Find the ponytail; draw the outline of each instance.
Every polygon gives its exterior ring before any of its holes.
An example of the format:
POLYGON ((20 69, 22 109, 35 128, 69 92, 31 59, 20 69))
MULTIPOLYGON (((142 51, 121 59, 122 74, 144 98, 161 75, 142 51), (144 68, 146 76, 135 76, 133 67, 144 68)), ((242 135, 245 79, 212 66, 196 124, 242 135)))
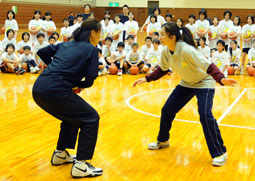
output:
POLYGON ((170 23, 166 23, 161 26, 164 27, 166 32, 169 35, 167 36, 175 35, 176 37, 176 42, 180 40, 181 40, 194 47, 194 48, 198 48, 197 47, 194 40, 193 36, 189 29, 187 27, 183 27, 179 28, 176 23, 168 22, 170 23))
POLYGON ((80 27, 75 30, 74 29, 73 36, 74 40, 77 41, 81 41, 90 42, 90 34, 92 30, 97 31, 95 32, 101 31, 101 24, 95 19, 88 19, 84 21, 83 22, 80 27))

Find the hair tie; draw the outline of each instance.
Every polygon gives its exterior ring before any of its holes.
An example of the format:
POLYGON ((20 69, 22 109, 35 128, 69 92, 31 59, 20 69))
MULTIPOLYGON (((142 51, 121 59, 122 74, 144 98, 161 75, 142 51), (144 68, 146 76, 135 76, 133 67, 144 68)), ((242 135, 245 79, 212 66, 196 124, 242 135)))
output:
POLYGON ((183 33, 183 31, 180 27, 179 33, 180 31, 181 37, 183 33))

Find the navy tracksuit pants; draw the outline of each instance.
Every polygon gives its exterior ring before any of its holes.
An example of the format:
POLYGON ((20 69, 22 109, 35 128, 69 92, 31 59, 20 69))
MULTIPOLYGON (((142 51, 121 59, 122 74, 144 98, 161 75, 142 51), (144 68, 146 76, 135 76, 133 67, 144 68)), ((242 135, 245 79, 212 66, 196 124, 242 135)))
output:
POLYGON ((158 141, 163 142, 169 140, 170 135, 169 134, 172 124, 172 122, 179 111, 195 96, 197 97, 198 105, 198 110, 200 117, 200 122, 201 122, 209 151, 212 158, 219 156, 226 152, 226 148, 223 144, 223 142, 219 128, 217 123, 212 113, 213 100, 215 92, 215 89, 209 88, 188 88, 178 85, 173 91, 167 100, 161 111, 161 115, 160 130, 158 136, 158 141))
POLYGON ((97 139, 99 123, 99 116, 97 112, 85 101, 81 97, 74 93, 70 91, 70 93, 65 95, 46 96, 39 93, 33 92, 33 97, 35 101, 40 107, 53 116, 61 120, 61 128, 57 145, 57 150, 64 150, 67 148, 74 149, 79 131, 80 129, 79 136, 77 152, 77 160, 88 160, 92 159, 97 139))

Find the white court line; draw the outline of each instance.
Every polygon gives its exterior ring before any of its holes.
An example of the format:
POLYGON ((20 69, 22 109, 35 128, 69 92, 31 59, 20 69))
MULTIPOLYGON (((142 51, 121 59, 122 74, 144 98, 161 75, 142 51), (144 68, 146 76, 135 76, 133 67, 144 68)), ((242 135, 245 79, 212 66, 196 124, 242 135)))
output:
MULTIPOLYGON (((160 115, 153 114, 146 112, 143 111, 136 108, 130 104, 130 100, 135 97, 141 95, 146 94, 152 92, 163 91, 168 90, 172 90, 173 88, 171 89, 161 89, 149 91, 144 92, 140 93, 134 95, 129 97, 126 101, 126 103, 128 106, 130 108, 134 110, 143 114, 155 117, 160 118, 160 115)), ((222 117, 220 121, 226 116, 226 115, 240 99, 247 90, 247 88, 245 88, 242 92, 232 104, 230 107, 232 106, 232 108, 228 110, 228 108, 224 113, 226 113, 224 117, 223 116, 224 114, 220 117, 222 117)), ((232 127, 236 128, 247 129, 254 130, 255 128, 255 127, 240 126, 234 125, 222 124, 218 124, 219 126, 232 127)), ((197 121, 193 121, 178 119, 173 119, 177 121, 191 123, 199 124, 201 123, 197 121)))
POLYGON ((220 119, 219 117, 217 123, 219 124, 224 118, 231 110, 235 105, 241 98, 247 90, 247 88, 245 88, 241 93, 235 100, 227 109, 221 116, 220 119))

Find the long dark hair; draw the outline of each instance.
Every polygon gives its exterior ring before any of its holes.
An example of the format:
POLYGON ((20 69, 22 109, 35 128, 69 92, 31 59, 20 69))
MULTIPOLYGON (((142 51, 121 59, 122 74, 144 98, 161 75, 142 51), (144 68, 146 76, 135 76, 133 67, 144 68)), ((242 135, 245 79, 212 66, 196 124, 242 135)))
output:
MULTIPOLYGON (((43 20, 46 20, 46 16, 50 16, 52 15, 51 12, 47 11, 46 13, 45 11, 45 17, 44 15, 43 20)), ((51 16, 50 20, 51 21, 53 21, 51 16)))
MULTIPOLYGON (((41 11, 39 10, 35 10, 34 13, 35 16, 36 14, 40 14, 40 18, 38 19, 41 19, 41 11)), ((35 19, 34 15, 33 17, 32 19, 35 19)))
POLYGON ((24 36, 27 35, 28 35, 29 39, 28 40, 30 39, 30 34, 28 32, 24 32, 23 34, 22 32, 22 40, 24 40, 24 36))
POLYGON ((7 13, 7 19, 9 19, 8 14, 11 13, 12 13, 13 17, 14 20, 15 18, 15 14, 13 10, 9 10, 7 13))
MULTIPOLYGON (((233 49, 230 47, 232 46, 230 46, 229 51, 232 58, 233 55, 233 49)), ((238 44, 236 40, 231 40, 230 45, 231 43, 231 42, 235 43, 238 47, 238 44)))
POLYGON ((101 26, 100 22, 95 19, 86 19, 81 25, 81 27, 77 28, 73 33, 73 37, 75 41, 81 41, 90 42, 90 34, 92 30, 96 31, 97 32, 101 30, 101 26))
POLYGON ((176 42, 180 40, 181 40, 194 47, 194 48, 198 48, 197 47, 194 41, 192 33, 190 31, 187 27, 183 27, 179 28, 176 23, 169 22, 164 24, 163 23, 162 28, 164 27, 166 32, 169 35, 167 36, 175 35, 176 37, 176 42), (182 31, 182 35, 181 33, 182 31))

